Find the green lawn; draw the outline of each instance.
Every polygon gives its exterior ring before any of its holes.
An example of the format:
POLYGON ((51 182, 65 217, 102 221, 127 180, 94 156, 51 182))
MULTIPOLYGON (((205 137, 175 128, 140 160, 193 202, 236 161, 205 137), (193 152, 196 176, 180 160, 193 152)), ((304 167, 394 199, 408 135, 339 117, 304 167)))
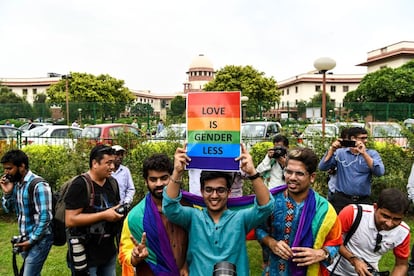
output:
MULTIPOLYGON (((8 217, 0 216, 0 248, 2 249, 0 253, 0 275, 13 275, 12 262, 12 249, 10 241, 12 236, 17 235, 17 224, 8 217)), ((62 275, 60 276, 70 275, 70 272, 66 265, 66 253, 67 247, 63 246, 59 247, 53 246, 51 251, 48 256, 48 258, 43 268, 42 275, 47 276, 51 276, 62 275)), ((252 271, 251 275, 261 275, 261 257, 262 259, 261 249, 257 241, 247 241, 247 245, 251 271, 252 271)), ((392 252, 388 252, 382 259, 380 264, 381 270, 391 270, 394 263, 394 259, 392 252)), ((410 225, 411 229, 414 229, 414 218, 411 214, 405 221, 410 225)), ((118 266, 118 275, 122 275, 118 266)), ((21 265, 21 259, 19 255, 18 260, 21 265)), ((414 240, 412 236, 411 245, 414 240)))

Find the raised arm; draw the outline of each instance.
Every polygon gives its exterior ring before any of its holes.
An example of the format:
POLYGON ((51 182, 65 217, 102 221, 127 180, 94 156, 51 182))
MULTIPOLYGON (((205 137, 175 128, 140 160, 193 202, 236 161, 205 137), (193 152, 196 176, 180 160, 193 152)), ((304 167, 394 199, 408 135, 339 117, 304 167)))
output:
POLYGON ((169 198, 176 198, 179 194, 180 189, 182 184, 182 178, 184 171, 185 166, 186 166, 191 159, 187 156, 186 151, 186 145, 184 145, 184 148, 177 148, 175 153, 174 156, 174 169, 172 174, 170 178, 169 185, 167 185, 166 192, 169 198))
POLYGON ((253 188, 255 192, 258 204, 261 205, 265 205, 269 202, 270 198, 270 194, 268 189, 265 185, 262 179, 255 168, 253 161, 251 156, 243 144, 241 144, 242 148, 242 152, 240 156, 236 158, 236 161, 240 161, 241 164, 240 167, 249 177, 252 180, 253 188))

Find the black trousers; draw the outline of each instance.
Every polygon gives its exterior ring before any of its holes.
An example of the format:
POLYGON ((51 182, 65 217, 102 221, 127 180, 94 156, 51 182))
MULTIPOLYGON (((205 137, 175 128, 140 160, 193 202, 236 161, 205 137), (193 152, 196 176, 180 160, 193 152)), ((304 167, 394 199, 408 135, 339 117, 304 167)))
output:
POLYGON ((355 196, 347 195, 341 192, 335 192, 332 196, 330 200, 331 205, 332 204, 338 214, 345 206, 346 206, 350 204, 372 204, 371 200, 369 196, 355 196))

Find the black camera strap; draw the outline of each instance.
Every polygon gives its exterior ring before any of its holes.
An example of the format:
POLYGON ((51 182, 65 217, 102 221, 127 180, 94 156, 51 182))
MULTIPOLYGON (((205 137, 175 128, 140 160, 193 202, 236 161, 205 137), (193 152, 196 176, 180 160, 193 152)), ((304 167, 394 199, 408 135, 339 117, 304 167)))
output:
MULTIPOLYGON (((358 204, 356 204, 357 208, 357 214, 355 219, 352 225, 343 242, 343 245, 346 246, 352 236, 355 232, 358 227, 361 220, 362 214, 362 206, 358 204)), ((333 272, 334 272, 342 257, 342 255, 340 255, 338 259, 330 273, 330 275, 334 275, 333 272)), ((340 254, 339 251, 338 254, 340 254)))
POLYGON ((14 275, 17 276, 22 276, 24 272, 25 258, 24 259, 22 266, 20 270, 20 273, 18 267, 17 268, 17 263, 16 256, 19 254, 13 252, 12 262, 14 275))

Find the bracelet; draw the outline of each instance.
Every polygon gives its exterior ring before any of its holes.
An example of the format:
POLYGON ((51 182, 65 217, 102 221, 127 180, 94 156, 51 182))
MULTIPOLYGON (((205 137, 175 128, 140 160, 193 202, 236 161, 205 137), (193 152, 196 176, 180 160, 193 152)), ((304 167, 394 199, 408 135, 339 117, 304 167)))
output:
POLYGON ((182 179, 177 180, 179 179, 174 179, 171 177, 170 176, 171 181, 175 183, 175 184, 179 184, 180 186, 184 184, 183 183, 182 179))
POLYGON ((248 176, 248 179, 253 180, 257 179, 257 178, 261 177, 260 173, 258 171, 257 173, 251 176, 248 176))

